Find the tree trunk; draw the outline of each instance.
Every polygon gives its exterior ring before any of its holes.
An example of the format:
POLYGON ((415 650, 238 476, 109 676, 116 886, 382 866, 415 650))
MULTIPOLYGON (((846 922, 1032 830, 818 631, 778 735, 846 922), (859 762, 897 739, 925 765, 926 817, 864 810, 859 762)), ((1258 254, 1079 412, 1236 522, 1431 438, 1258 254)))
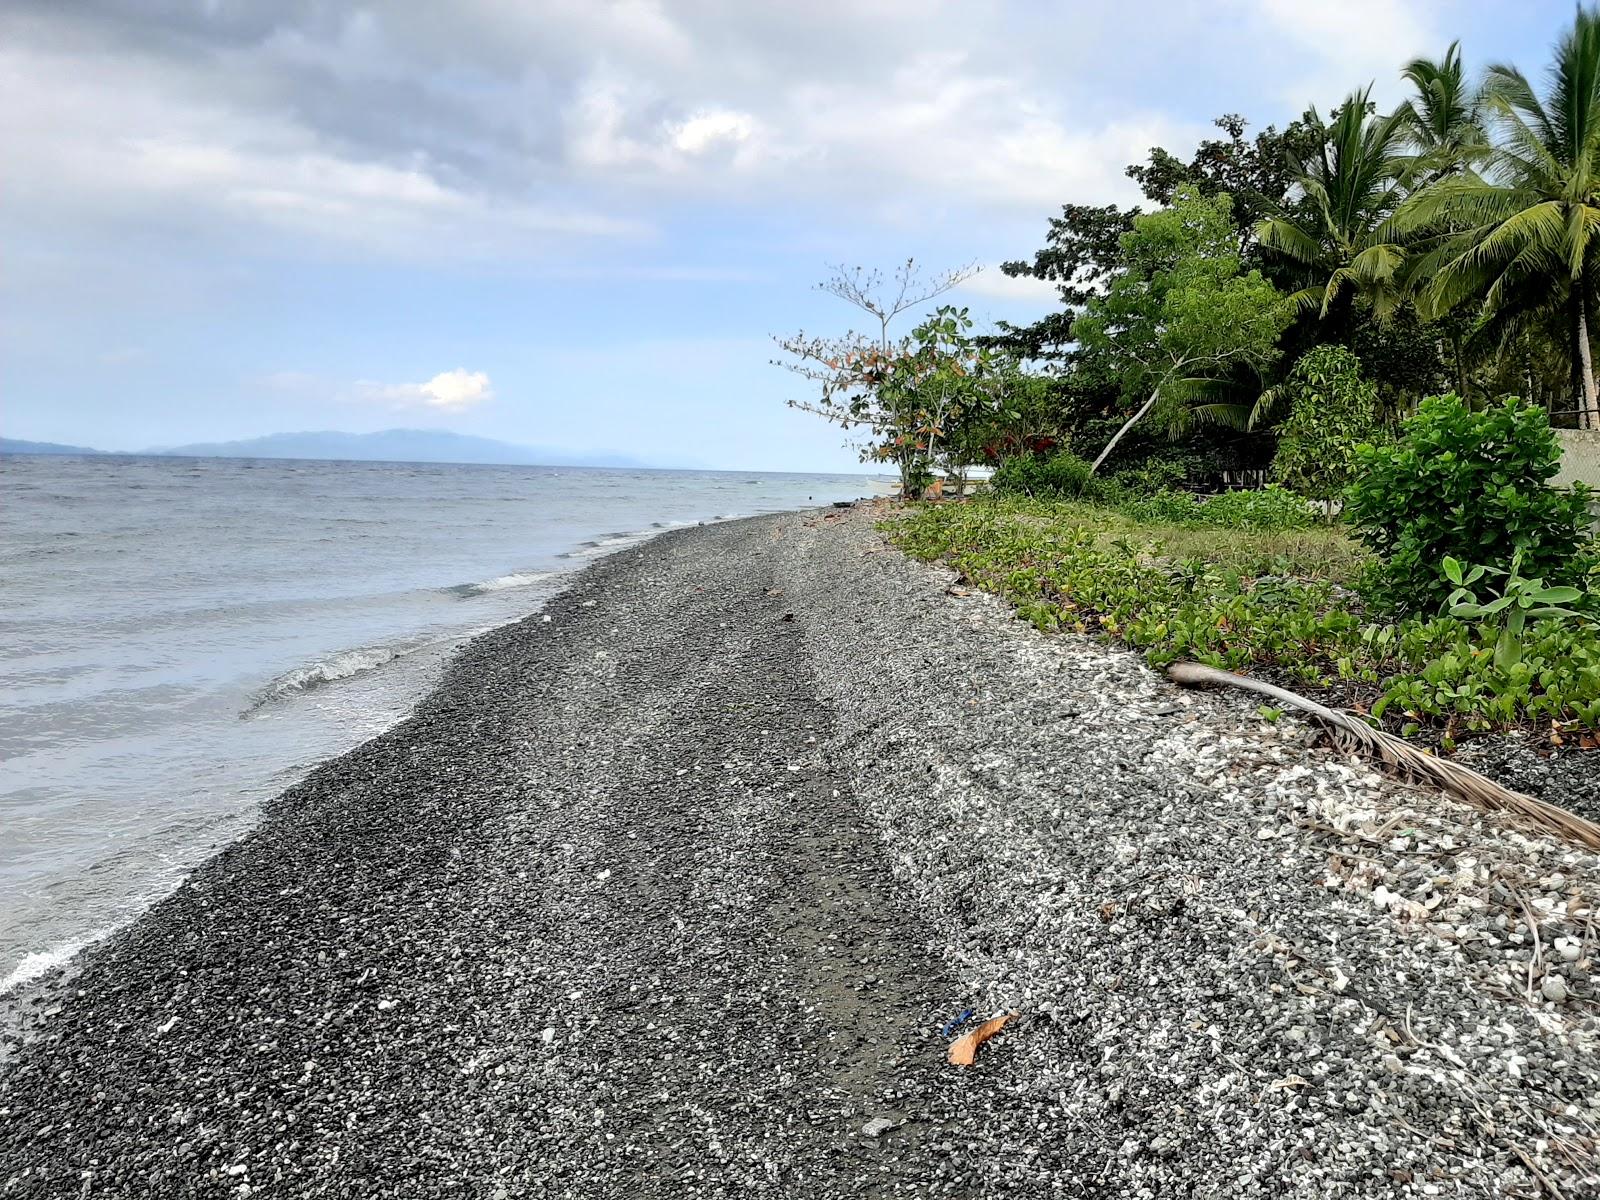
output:
POLYGON ((1587 292, 1580 281, 1577 286, 1581 289, 1577 314, 1577 347, 1581 369, 1582 391, 1582 410, 1578 424, 1580 428, 1592 430, 1600 427, 1600 400, 1597 396, 1588 325, 1588 303, 1587 292))
POLYGON ((1122 425, 1090 467, 1090 474, 1093 475, 1112 452, 1129 429, 1145 416, 1154 405, 1159 395, 1159 384, 1143 406, 1122 425))

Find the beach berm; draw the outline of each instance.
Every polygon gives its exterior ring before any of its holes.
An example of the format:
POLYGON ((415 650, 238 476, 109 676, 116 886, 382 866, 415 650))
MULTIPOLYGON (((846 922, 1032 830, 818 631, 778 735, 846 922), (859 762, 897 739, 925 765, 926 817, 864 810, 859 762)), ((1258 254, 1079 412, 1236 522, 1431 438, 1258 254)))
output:
POLYGON ((1180 692, 1132 654, 1081 635, 1039 635, 993 599, 891 549, 868 506, 754 518, 670 532, 592 564, 539 614, 476 639, 407 722, 314 772, 178 891, 34 998, 26 1039, 0 1068, 0 1197, 1367 1196, 1594 1194, 1600 1090, 1593 897, 1600 897, 1600 859, 1334 756, 1292 717, 1269 724, 1241 697, 1180 692), (963 1067, 946 1060, 952 1018, 1019 1013, 963 1067))

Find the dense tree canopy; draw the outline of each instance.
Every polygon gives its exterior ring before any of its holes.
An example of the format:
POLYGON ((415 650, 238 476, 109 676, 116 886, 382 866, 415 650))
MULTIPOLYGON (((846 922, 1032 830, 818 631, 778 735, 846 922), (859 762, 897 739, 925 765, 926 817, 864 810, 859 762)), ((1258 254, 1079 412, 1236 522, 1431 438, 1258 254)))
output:
POLYGON ((1482 332, 1496 339, 1502 349, 1532 323, 1553 331, 1566 316, 1583 425, 1600 428, 1600 415, 1590 341, 1600 250, 1600 12, 1579 9, 1571 30, 1558 46, 1548 93, 1544 98, 1517 68, 1500 65, 1488 69, 1481 102, 1491 133, 1487 146, 1472 156, 1483 160, 1484 172, 1464 171, 1434 182, 1411 197, 1401 218, 1404 229, 1445 234, 1422 291, 1428 304, 1438 312, 1477 306, 1482 332))
POLYGON ((1120 242, 1123 267, 1101 296, 1092 297, 1071 329, 1086 358, 1099 359, 1107 374, 1121 380, 1123 400, 1131 404, 1145 398, 1137 416, 1152 411, 1169 431, 1182 431, 1191 421, 1189 398, 1243 371, 1258 377, 1279 357, 1278 340, 1292 317, 1292 304, 1256 270, 1245 271, 1227 192, 1205 197, 1194 184, 1180 184, 1168 208, 1137 217, 1120 242))
MULTIPOLYGON (((1452 389, 1475 405, 1514 391, 1583 426, 1600 427, 1600 406, 1591 345, 1600 285, 1600 10, 1583 6, 1555 51, 1548 86, 1541 90, 1513 66, 1497 65, 1475 75, 1459 43, 1395 67, 1411 93, 1394 111, 1379 111, 1370 85, 1353 91, 1324 118, 1314 105, 1282 130, 1227 113, 1187 159, 1159 146, 1128 169, 1150 208, 1068 202, 1047 223, 1043 247, 1001 270, 1055 284, 1060 306, 1029 326, 1002 325, 976 337, 969 413, 982 420, 947 440, 947 454, 1000 456, 1065 444, 1090 458, 1118 437, 1120 459, 1159 452, 1162 438, 1211 463, 1270 462, 1280 421, 1308 455, 1307 371, 1319 378, 1337 361, 1341 380, 1358 379, 1362 424, 1374 429, 1397 422, 1425 396, 1452 389), (1317 357, 1296 377, 1296 365, 1327 346, 1341 353, 1317 357)), ((886 336, 847 361, 872 378, 822 381, 855 397, 844 408, 874 395, 882 357, 898 353, 886 336)))

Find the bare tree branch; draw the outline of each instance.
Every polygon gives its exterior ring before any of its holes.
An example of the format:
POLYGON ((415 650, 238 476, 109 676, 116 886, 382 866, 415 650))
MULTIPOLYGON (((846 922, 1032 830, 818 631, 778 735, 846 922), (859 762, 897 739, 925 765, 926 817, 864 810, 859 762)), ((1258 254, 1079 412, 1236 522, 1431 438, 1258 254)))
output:
POLYGON ((914 259, 908 259, 896 268, 887 283, 881 270, 859 267, 847 268, 841 264, 830 265, 832 276, 817 286, 819 290, 845 301, 874 317, 880 324, 879 348, 888 351, 888 328, 895 318, 958 286, 978 273, 982 268, 975 262, 924 277, 914 259))

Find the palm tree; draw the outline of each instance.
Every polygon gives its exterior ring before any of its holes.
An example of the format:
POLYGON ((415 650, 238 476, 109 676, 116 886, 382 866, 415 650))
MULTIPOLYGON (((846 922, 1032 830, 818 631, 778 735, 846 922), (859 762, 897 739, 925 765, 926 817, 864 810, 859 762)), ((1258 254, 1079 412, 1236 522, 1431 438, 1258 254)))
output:
POLYGON ((1579 9, 1572 27, 1557 45, 1546 96, 1542 99, 1522 73, 1509 65, 1489 68, 1482 102, 1491 133, 1481 178, 1467 173, 1440 179, 1411 197, 1395 224, 1401 231, 1431 229, 1449 235, 1432 257, 1423 303, 1440 314, 1470 300, 1482 303, 1481 329, 1504 344, 1533 323, 1566 317, 1573 375, 1581 392, 1582 426, 1600 429, 1600 414, 1589 332, 1600 268, 1600 9, 1579 9))
POLYGON ((1394 240, 1387 222, 1403 199, 1414 163, 1404 152, 1412 129, 1403 111, 1383 116, 1371 113, 1370 86, 1351 95, 1325 124, 1314 108, 1306 114, 1306 122, 1321 133, 1315 157, 1289 162, 1300 202, 1260 222, 1255 230, 1260 243, 1297 263, 1308 283, 1292 297, 1304 311, 1317 307, 1325 318, 1338 302, 1355 295, 1367 301, 1379 319, 1387 317, 1404 297, 1402 273, 1405 252, 1394 240))
POLYGON ((1405 66, 1402 74, 1416 88, 1416 97, 1403 103, 1399 110, 1411 143, 1417 152, 1414 174, 1426 180, 1436 179, 1468 167, 1482 155, 1486 142, 1481 113, 1481 97, 1470 84, 1462 60, 1459 40, 1451 43, 1440 61, 1418 57, 1405 66))

